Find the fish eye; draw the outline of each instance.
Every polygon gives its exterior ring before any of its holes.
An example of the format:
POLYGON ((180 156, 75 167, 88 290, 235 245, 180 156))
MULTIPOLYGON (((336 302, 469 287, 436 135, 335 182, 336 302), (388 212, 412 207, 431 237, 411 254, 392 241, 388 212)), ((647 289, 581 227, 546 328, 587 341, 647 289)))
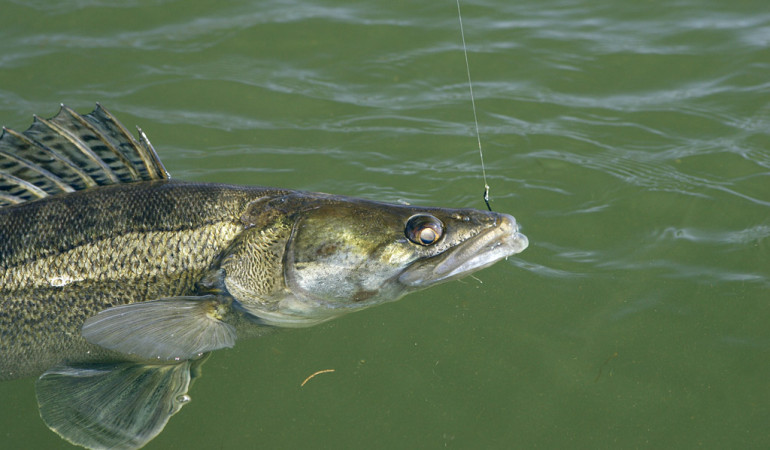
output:
POLYGON ((405 235, 413 243, 425 246, 431 245, 438 241, 442 236, 444 227, 441 221, 433 216, 425 214, 419 214, 408 219, 405 228, 405 235))

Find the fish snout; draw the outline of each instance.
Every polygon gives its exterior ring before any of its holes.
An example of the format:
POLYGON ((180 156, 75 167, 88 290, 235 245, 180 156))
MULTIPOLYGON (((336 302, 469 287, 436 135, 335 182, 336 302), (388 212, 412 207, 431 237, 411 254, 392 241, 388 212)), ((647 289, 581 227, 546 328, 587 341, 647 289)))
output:
POLYGON ((510 254, 520 253, 528 247, 528 238, 523 234, 519 232, 521 226, 512 215, 503 213, 497 213, 496 232, 500 238, 500 243, 510 249, 510 254))

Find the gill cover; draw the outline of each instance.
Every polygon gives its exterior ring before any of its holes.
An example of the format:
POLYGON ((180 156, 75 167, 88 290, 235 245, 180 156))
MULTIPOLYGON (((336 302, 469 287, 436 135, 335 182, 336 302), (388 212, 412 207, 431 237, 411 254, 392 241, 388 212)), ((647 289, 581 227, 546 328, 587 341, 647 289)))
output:
POLYGON ((333 307, 363 303, 395 294, 391 281, 410 263, 428 250, 425 246, 414 244, 407 239, 404 232, 406 222, 411 214, 398 211, 397 207, 374 203, 334 201, 308 212, 297 219, 291 241, 287 249, 285 273, 288 288, 296 295, 333 307))

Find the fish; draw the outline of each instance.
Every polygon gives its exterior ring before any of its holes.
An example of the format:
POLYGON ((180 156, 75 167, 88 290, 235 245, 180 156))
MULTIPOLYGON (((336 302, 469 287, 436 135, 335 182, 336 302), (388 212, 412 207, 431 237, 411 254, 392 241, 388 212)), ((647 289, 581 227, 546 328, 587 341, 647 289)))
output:
POLYGON ((513 216, 499 212, 392 204, 339 195, 267 187, 191 182, 172 179, 142 129, 136 137, 99 103, 90 113, 82 115, 64 105, 50 120, 35 116, 31 127, 22 133, 4 128, 0 140, 0 381, 33 376, 40 414, 47 426, 71 443, 88 448, 140 448, 161 432, 170 417, 189 401, 188 389, 211 351, 232 347, 237 340, 260 336, 281 329, 316 325, 354 311, 397 300, 407 294, 468 275, 527 249, 528 240, 513 216))

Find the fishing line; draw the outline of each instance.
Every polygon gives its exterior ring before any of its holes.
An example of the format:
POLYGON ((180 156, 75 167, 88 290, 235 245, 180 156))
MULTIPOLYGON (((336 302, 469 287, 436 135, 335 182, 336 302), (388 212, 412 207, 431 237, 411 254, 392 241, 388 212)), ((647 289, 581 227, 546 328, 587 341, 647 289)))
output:
POLYGON ((474 120, 482 171, 484 186, 483 199, 489 211, 492 211, 489 201, 489 192, 490 188, 487 182, 479 128, 474 95, 472 85, 467 49, 464 32, 460 6, 460 0, 456 0, 457 6, 459 23, 464 53, 470 95, 472 106, 474 120))

